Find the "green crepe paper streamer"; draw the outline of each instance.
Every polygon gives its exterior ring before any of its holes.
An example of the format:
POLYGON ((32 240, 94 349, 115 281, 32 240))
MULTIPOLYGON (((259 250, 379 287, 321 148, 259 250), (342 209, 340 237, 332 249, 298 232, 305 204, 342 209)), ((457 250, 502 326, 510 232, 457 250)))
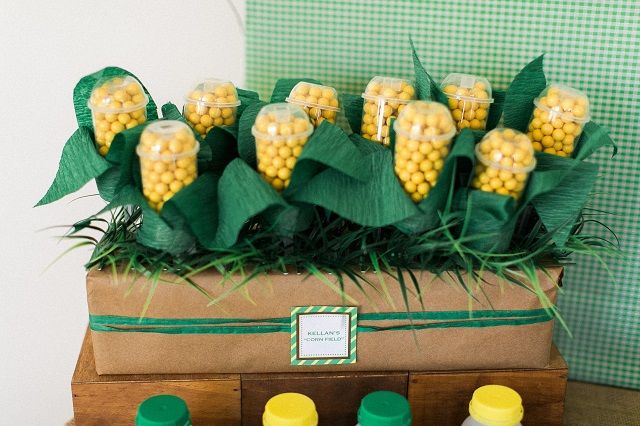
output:
POLYGON ((218 183, 218 226, 215 239, 210 242, 202 242, 205 247, 210 249, 231 247, 236 241, 245 222, 268 209, 275 208, 286 208, 287 204, 281 196, 248 165, 240 159, 234 159, 225 169, 218 183))
POLYGON ((369 170, 370 178, 366 181, 355 179, 335 169, 328 169, 318 174, 303 187, 293 195, 292 199, 299 202, 303 202, 320 206, 332 211, 344 218, 363 226, 386 226, 416 215, 420 212, 413 202, 406 195, 394 173, 393 160, 391 151, 376 144, 365 140, 358 135, 351 135, 361 140, 370 145, 372 152, 362 158, 369 170))
POLYGON ((490 106, 486 126, 487 131, 494 129, 498 124, 503 113, 506 94, 506 92, 501 90, 493 89, 492 92, 492 96, 494 100, 490 106))
POLYGON ((186 224, 202 245, 210 245, 215 238, 218 222, 218 206, 217 201, 219 176, 209 172, 202 174, 191 184, 180 191, 165 204, 160 212, 162 217, 175 229, 175 223, 179 225, 186 224))
POLYGON ((104 200, 108 202, 114 198, 117 189, 120 177, 120 167, 112 167, 100 175, 95 178, 97 187, 100 197, 104 200))
POLYGON ((547 230, 558 248, 563 248, 570 234, 574 224, 581 212, 593 188, 597 178, 598 168, 596 164, 584 162, 576 159, 566 158, 543 153, 536 153, 537 163, 535 171, 531 174, 525 195, 525 202, 530 202, 535 209, 541 221, 547 230))
POLYGON ((587 158, 600 148, 604 146, 609 146, 613 148, 612 157, 616 155, 618 150, 617 146, 608 133, 607 129, 591 121, 585 124, 580 138, 578 142, 574 156, 578 160, 583 160, 587 158))
POLYGON ((88 127, 82 126, 73 133, 64 146, 55 178, 46 193, 38 202, 36 206, 44 205, 57 200, 80 189, 88 182, 92 179, 106 172, 111 166, 108 161, 101 156, 95 148, 92 129, 88 127))
MULTIPOLYGON (((168 223, 155 211, 151 208, 143 196, 139 189, 130 185, 119 189, 114 198, 103 211, 107 211, 122 206, 140 206, 143 212, 142 224, 136 235, 137 241, 143 245, 173 254, 182 253, 194 247, 195 240, 186 227, 181 218, 173 227, 168 223)), ((189 186, 182 190, 187 191, 189 186)))
POLYGON ((302 81, 309 83, 318 84, 322 85, 322 83, 317 80, 308 78, 290 78, 286 79, 280 79, 277 81, 271 96, 270 103, 276 103, 285 102, 285 100, 289 95, 294 86, 298 83, 302 81))
POLYGON ((246 107, 239 120, 238 135, 237 139, 238 143, 237 149, 240 157, 251 167, 256 168, 256 154, 255 139, 251 131, 256 118, 259 112, 267 103, 259 101, 246 107))
POLYGON ((349 94, 342 94, 340 97, 340 104, 343 111, 353 133, 360 134, 361 128, 363 108, 364 100, 361 95, 349 94))
POLYGON ((442 103, 448 107, 448 98, 437 83, 425 69, 418 56, 412 38, 409 39, 412 51, 412 57, 414 66, 416 94, 418 99, 423 100, 431 100, 442 103))
MULTIPOLYGON (((438 226, 441 224, 438 212, 443 212, 449 198, 450 191, 454 190, 456 177, 461 175, 457 172, 462 166, 461 162, 465 162, 468 170, 472 168, 475 159, 474 146, 475 148, 473 133, 469 130, 465 128, 454 141, 450 154, 448 155, 443 168, 439 176, 435 187, 431 190, 426 198, 418 204, 419 214, 408 218, 394 225, 403 232, 408 233, 414 233, 423 232, 438 226)), ((461 182, 465 187, 469 182, 461 182)))
POLYGON ((546 88, 546 80, 543 68, 543 54, 525 66, 516 76, 507 90, 504 102, 504 127, 515 129, 525 133, 534 107, 533 100, 546 88))
POLYGON ((73 101, 75 109, 77 121, 80 127, 85 126, 93 129, 93 125, 92 121, 91 112, 87 105, 88 100, 95 85, 98 81, 104 78, 126 75, 134 77, 139 81, 148 97, 149 101, 146 107, 147 115, 147 121, 156 119, 158 118, 157 107, 154 101, 146 88, 136 76, 127 70, 117 67, 107 67, 82 78, 75 86, 73 94, 73 101))
POLYGON ((466 205, 466 213, 461 237, 483 237, 481 238, 474 238, 465 244, 471 248, 485 252, 503 253, 509 248, 516 222, 516 200, 512 197, 479 190, 469 190, 466 205))
POLYGON ((370 178, 371 172, 366 161, 362 161, 363 156, 346 134, 337 126, 325 120, 312 134, 299 157, 293 170, 289 187, 283 191, 283 196, 287 198, 296 192, 325 167, 332 168, 357 180, 366 181, 370 178))

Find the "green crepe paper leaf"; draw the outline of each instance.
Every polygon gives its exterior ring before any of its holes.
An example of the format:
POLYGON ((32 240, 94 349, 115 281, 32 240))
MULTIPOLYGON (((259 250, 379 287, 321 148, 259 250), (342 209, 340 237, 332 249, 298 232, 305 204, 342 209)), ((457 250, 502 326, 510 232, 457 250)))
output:
POLYGON ((115 194, 122 188, 131 185, 141 190, 141 183, 139 159, 136 153, 136 148, 145 126, 137 126, 131 129, 128 129, 120 133, 115 136, 109 151, 106 157, 119 164, 119 172, 118 181, 115 187, 115 194))
POLYGON ((353 133, 359 134, 361 129, 361 125, 363 108, 364 100, 361 95, 349 94, 342 94, 340 97, 340 104, 343 111, 353 133))
POLYGON ((510 245, 516 222, 516 202, 513 197, 501 195, 495 193, 478 190, 469 190, 467 199, 464 231, 460 237, 475 237, 465 244, 473 249, 489 253, 504 253, 510 245))
POLYGON ((73 99, 78 125, 83 126, 93 129, 91 111, 88 107, 87 104, 95 84, 103 78, 127 75, 134 77, 139 81, 148 97, 149 101, 146 107, 147 115, 147 121, 158 119, 157 107, 153 99, 146 88, 138 78, 132 73, 124 69, 117 67, 107 67, 82 78, 75 86, 73 94, 73 99))
POLYGON ((288 205, 279 194, 248 165, 240 159, 234 159, 225 169, 218 183, 218 228, 213 242, 203 242, 204 246, 209 249, 230 247, 235 243, 246 221, 270 208, 284 208, 288 205))
POLYGON ((115 195, 116 190, 118 189, 118 185, 120 178, 120 167, 112 167, 100 175, 95 178, 97 187, 100 197, 104 200, 108 202, 112 200, 115 195))
POLYGON ((201 171, 213 171, 221 175, 224 169, 233 159, 238 158, 238 146, 236 136, 231 128, 225 127, 215 127, 210 130, 206 136, 204 144, 211 153, 211 160, 202 163, 199 167, 201 171))
POLYGON ((287 79, 279 79, 276 83, 273 91, 271 96, 270 103, 274 103, 285 102, 285 100, 289 95, 294 86, 298 83, 302 81, 309 83, 318 84, 323 84, 317 80, 308 78, 289 78, 287 79))
POLYGON ((202 245, 209 245, 214 241, 218 223, 218 209, 217 200, 219 176, 212 173, 207 172, 202 174, 191 184, 187 186, 163 205, 160 216, 175 228, 186 224, 202 245))
POLYGON ((566 158, 543 153, 536 153, 537 162, 536 169, 531 174, 524 199, 533 205, 541 221, 547 230, 558 248, 563 248, 571 232, 573 226, 580 214, 593 188, 597 178, 598 168, 596 164, 584 162, 576 159, 566 158))
MULTIPOLYGON (((379 146, 379 148, 372 147, 373 152, 363 157, 362 161, 367 163, 369 169, 370 179, 366 181, 355 179, 335 169, 328 169, 318 174, 303 187, 293 195, 292 199, 299 202, 303 202, 320 206, 332 211, 340 216, 360 225, 367 226, 386 226, 420 213, 415 205, 406 195, 394 173, 392 154, 390 150, 379 146)), ((378 145, 371 142, 365 142, 371 145, 378 145)), ((362 139, 358 134, 357 138, 362 139)))
POLYGON ((256 166, 256 154, 255 139, 251 132, 252 127, 259 112, 267 103, 260 101, 248 106, 240 117, 239 121, 238 136, 237 140, 238 142, 237 147, 239 155, 249 166, 255 168, 256 166))
POLYGON ((357 180, 364 181, 370 180, 371 172, 367 162, 363 160, 363 155, 344 132, 338 127, 325 120, 312 134, 304 148, 294 167, 289 187, 283 191, 283 196, 287 198, 301 188, 314 176, 326 167, 334 169, 357 180))
POLYGON ((505 91, 493 89, 492 95, 494 100, 490 107, 487 120, 486 127, 487 131, 494 129, 498 124, 503 113, 506 94, 505 91))
POLYGON ((296 205, 291 205, 283 208, 279 206, 266 209, 261 215, 265 222, 269 224, 273 232, 284 237, 293 238, 295 233, 303 231, 308 228, 314 218, 314 213, 313 206, 306 204, 300 204, 296 205))
POLYGON ((416 52, 416 51, 412 38, 409 39, 412 51, 412 57, 414 66, 415 80, 415 84, 417 99, 424 100, 430 100, 438 102, 448 106, 448 98, 437 83, 425 69, 416 52))
POLYGON ((89 127, 81 126, 72 135, 65 144, 61 156, 57 173, 53 181, 45 195, 38 202, 36 206, 48 204, 76 191, 83 187, 88 182, 108 170, 112 166, 98 152, 95 147, 92 130, 89 127))
POLYGON ((533 100, 546 88, 546 80, 543 68, 543 54, 525 66, 516 76, 507 90, 504 102, 504 127, 515 129, 525 133, 534 107, 533 100))
MULTIPOLYGON (((440 218, 438 213, 444 211, 451 191, 455 191, 456 182, 455 178, 461 174, 457 173, 466 166, 467 171, 473 167, 475 158, 474 147, 475 147, 473 134, 469 129, 464 129, 454 141, 450 154, 448 155, 443 168, 439 176, 435 187, 431 190, 426 198, 418 204, 419 213, 400 222, 394 225, 403 232, 408 233, 415 233, 422 232, 440 225, 440 218)), ((466 186, 469 182, 459 182, 460 185, 466 186)))
POLYGON ((587 158, 603 146, 609 146, 613 148, 612 157, 616 155, 618 150, 616 143, 610 137, 607 129, 591 121, 589 121, 584 125, 581 137, 578 142, 576 151, 574 157, 578 160, 583 160, 587 158))
MULTIPOLYGON (((137 233, 137 241, 143 245, 173 254, 182 253, 194 247, 195 243, 194 238, 181 220, 173 226, 166 222, 157 212, 152 209, 144 198, 139 189, 130 185, 119 189, 114 198, 103 211, 107 211, 122 206, 139 206, 143 212, 142 224, 137 233)), ((188 187, 184 189, 186 191, 188 187)))

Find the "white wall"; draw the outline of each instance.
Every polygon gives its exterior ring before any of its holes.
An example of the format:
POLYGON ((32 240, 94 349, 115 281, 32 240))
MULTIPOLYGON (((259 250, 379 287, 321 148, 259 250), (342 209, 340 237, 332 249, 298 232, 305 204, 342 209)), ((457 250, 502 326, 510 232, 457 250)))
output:
MULTIPOLYGON (((51 226, 72 223, 95 212, 104 205, 97 196, 72 202, 76 196, 97 193, 92 183, 76 194, 46 207, 32 208, 48 187, 55 174, 60 153, 67 138, 76 129, 71 92, 78 79, 107 65, 117 65, 132 71, 143 81, 159 105, 171 100, 178 103, 185 92, 197 79, 209 76, 228 78, 241 86, 244 81, 244 36, 228 3, 221 1, 176 1, 158 0, 151 2, 75 0, 56 2, 42 0, 29 2, 0 0, 0 411, 0 424, 43 425, 60 425, 72 417, 70 381, 87 322, 83 263, 90 257, 87 250, 72 252, 45 271, 46 266, 70 244, 54 239, 59 232, 37 230, 51 226)), ((244 0, 234 0, 235 5, 244 17, 244 0)))

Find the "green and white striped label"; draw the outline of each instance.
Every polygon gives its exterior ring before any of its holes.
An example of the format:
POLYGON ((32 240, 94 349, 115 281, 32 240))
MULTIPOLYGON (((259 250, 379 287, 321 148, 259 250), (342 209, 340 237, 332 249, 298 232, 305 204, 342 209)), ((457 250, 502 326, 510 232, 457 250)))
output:
POLYGON ((320 365, 350 364, 356 362, 357 324, 357 307, 333 306, 305 306, 301 307, 293 307, 291 311, 291 344, 290 353, 292 365, 303 365, 307 366, 320 365))

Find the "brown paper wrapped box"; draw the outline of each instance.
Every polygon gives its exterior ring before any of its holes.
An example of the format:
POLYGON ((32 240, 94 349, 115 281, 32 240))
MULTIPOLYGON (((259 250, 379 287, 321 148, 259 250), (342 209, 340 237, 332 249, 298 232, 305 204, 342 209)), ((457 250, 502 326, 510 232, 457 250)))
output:
MULTIPOLYGON (((286 332, 243 334, 185 334, 158 332, 120 331, 91 331, 98 374, 256 373, 265 372, 435 370, 514 368, 543 368, 549 361, 553 324, 550 319, 531 324, 476 327, 456 327, 382 331, 359 333, 357 339, 357 362, 349 365, 303 366, 290 366, 290 334, 286 332)), ((148 319, 243 318, 256 320, 289 317, 293 306, 338 305, 358 306, 358 316, 365 313, 406 311, 400 287, 394 279, 387 276, 382 286, 376 274, 367 273, 366 294, 351 283, 346 283, 345 291, 349 298, 343 300, 337 288, 313 276, 274 273, 254 278, 239 291, 234 291, 217 303, 209 306, 207 297, 169 275, 159 282, 144 317, 148 319)), ((432 273, 415 271, 423 293, 423 307, 414 293, 409 294, 410 311, 462 311, 501 310, 516 311, 541 309, 537 295, 527 289, 507 283, 488 273, 484 274, 481 290, 472 281, 466 284, 472 288, 473 299, 450 277, 437 278, 432 273)), ((115 276, 109 271, 92 270, 87 274, 88 312, 93 316, 139 317, 147 300, 152 283, 142 278, 115 276)), ((207 271, 193 277, 213 298, 224 294, 235 285, 215 271, 207 271)), ((537 272, 543 292, 554 303, 562 271, 560 266, 537 272)), ((377 321, 375 326, 397 325, 399 321, 377 321)), ((413 286, 407 275, 406 280, 411 291, 413 286)), ((329 281, 334 282, 336 278, 328 275, 329 281)))

